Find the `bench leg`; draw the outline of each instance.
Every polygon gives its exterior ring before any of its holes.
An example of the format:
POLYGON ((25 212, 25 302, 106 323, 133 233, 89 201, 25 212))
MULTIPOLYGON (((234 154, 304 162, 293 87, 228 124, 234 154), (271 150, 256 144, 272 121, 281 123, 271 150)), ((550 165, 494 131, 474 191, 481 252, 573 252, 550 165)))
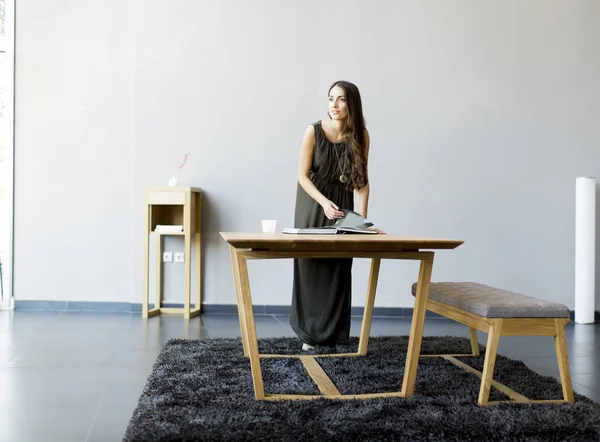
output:
POLYGON ((469 327, 469 331, 472 350, 472 354, 479 357, 480 353, 478 339, 477 334, 477 330, 473 327, 469 327))
POLYGON ((478 401, 479 405, 486 405, 488 402, 495 364, 500 336, 502 328, 503 319, 490 319, 489 324, 488 337, 481 383, 478 401))
POLYGON ((564 327, 568 321, 563 319, 555 319, 556 333, 555 337, 554 337, 561 382, 564 400, 568 403, 574 403, 574 398, 570 373, 570 367, 568 359, 568 355, 564 331, 564 327))

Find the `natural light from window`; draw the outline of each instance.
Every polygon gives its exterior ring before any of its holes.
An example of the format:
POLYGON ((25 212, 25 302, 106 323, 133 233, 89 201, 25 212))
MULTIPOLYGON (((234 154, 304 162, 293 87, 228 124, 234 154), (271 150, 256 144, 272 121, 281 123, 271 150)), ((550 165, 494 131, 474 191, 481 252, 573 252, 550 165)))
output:
POLYGON ((9 57, 13 54, 9 43, 10 37, 7 9, 9 5, 7 0, 0 0, 0 306, 6 304, 10 286, 9 282, 11 263, 11 252, 12 234, 11 230, 12 214, 12 181, 13 177, 12 132, 12 99, 11 95, 13 78, 11 70, 12 63, 9 57))

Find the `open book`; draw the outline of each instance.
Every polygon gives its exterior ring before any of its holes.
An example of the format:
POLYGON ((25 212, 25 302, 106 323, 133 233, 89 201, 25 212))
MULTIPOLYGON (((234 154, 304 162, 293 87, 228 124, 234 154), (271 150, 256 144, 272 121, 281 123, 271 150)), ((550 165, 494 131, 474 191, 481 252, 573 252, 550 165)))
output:
POLYGON ((333 225, 329 226, 309 228, 284 228, 282 233, 295 234, 323 234, 327 235, 336 234, 378 234, 378 232, 373 230, 367 230, 367 228, 373 226, 374 224, 363 217, 359 213, 345 209, 339 209, 344 212, 344 216, 336 221, 333 225))

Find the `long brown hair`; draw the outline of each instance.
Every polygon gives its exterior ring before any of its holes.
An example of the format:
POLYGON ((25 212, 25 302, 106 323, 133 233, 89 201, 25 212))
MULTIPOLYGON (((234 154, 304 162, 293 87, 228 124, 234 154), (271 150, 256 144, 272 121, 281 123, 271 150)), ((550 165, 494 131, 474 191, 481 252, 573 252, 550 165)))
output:
POLYGON ((341 80, 333 83, 330 87, 328 93, 336 86, 344 89, 348 111, 347 126, 347 135, 348 147, 345 152, 345 168, 344 172, 348 177, 347 186, 350 188, 360 188, 364 186, 368 183, 366 154, 365 149, 365 120, 363 114, 361 96, 357 86, 350 82, 341 80))

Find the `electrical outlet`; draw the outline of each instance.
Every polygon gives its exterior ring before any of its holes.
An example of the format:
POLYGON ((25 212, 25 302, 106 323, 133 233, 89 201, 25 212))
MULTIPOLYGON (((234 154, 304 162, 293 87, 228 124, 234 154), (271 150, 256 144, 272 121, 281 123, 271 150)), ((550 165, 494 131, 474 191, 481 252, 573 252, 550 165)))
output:
POLYGON ((172 252, 163 252, 163 262, 172 262, 173 260, 173 256, 172 252))
POLYGON ((180 253, 175 253, 175 262, 184 262, 184 253, 182 252, 180 253))

